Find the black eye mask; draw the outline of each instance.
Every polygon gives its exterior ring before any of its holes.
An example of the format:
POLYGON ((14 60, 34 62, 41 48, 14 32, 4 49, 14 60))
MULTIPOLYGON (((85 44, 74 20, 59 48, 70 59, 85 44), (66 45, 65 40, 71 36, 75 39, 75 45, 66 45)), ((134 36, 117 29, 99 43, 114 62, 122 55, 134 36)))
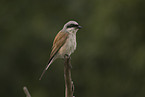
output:
POLYGON ((67 28, 76 27, 78 27, 78 25, 76 24, 71 24, 67 26, 67 28))

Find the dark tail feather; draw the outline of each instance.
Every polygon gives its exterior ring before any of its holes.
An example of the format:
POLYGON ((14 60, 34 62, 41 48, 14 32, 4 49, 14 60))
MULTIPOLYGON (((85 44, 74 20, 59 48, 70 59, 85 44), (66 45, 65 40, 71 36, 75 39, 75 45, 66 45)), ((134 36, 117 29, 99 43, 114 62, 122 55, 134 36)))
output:
POLYGON ((43 71, 39 79, 40 80, 41 80, 44 74, 51 64, 53 62, 54 58, 51 58, 48 63, 48 64, 44 70, 43 71))

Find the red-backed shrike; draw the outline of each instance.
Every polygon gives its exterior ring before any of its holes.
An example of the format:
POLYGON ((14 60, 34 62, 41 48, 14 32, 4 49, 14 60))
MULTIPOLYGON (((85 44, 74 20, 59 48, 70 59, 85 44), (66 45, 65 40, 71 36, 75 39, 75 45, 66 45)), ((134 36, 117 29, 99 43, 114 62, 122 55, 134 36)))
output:
POLYGON ((77 22, 73 21, 70 21, 66 23, 63 28, 56 36, 53 43, 52 50, 51 52, 49 61, 47 66, 44 70, 42 74, 39 79, 40 81, 42 77, 46 71, 55 59, 60 58, 64 58, 64 55, 67 54, 69 56, 73 53, 76 48, 76 43, 77 45, 76 40, 76 32, 81 28, 82 28, 77 22))

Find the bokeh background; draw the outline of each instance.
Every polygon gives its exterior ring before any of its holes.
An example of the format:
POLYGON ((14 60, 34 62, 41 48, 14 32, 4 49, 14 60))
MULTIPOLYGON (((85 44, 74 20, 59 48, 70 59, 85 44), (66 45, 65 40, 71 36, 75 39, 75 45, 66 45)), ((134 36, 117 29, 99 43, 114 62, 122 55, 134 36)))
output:
POLYGON ((77 32, 77 49, 73 55, 72 53, 72 60, 71 62, 73 67, 72 72, 72 77, 75 87, 75 91, 74 95, 77 97, 145 97, 145 0, 59 0, 10 0, 1 0, 0 3, 0 97, 25 97, 22 87, 27 86, 32 96, 33 97, 64 97, 64 80, 63 71, 64 61, 60 59, 56 60, 51 66, 44 76, 41 81, 38 80, 43 70, 47 64, 53 40, 58 31, 62 29, 63 25, 70 20, 76 20, 83 28, 77 32))

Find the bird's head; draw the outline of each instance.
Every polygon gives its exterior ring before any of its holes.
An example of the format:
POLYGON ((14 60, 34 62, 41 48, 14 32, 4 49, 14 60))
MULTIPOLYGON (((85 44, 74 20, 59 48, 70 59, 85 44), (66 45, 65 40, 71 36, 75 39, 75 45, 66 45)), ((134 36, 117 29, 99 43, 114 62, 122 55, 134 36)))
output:
POLYGON ((76 33, 79 29, 83 28, 75 21, 70 21, 66 23, 63 28, 64 31, 70 33, 76 33))

